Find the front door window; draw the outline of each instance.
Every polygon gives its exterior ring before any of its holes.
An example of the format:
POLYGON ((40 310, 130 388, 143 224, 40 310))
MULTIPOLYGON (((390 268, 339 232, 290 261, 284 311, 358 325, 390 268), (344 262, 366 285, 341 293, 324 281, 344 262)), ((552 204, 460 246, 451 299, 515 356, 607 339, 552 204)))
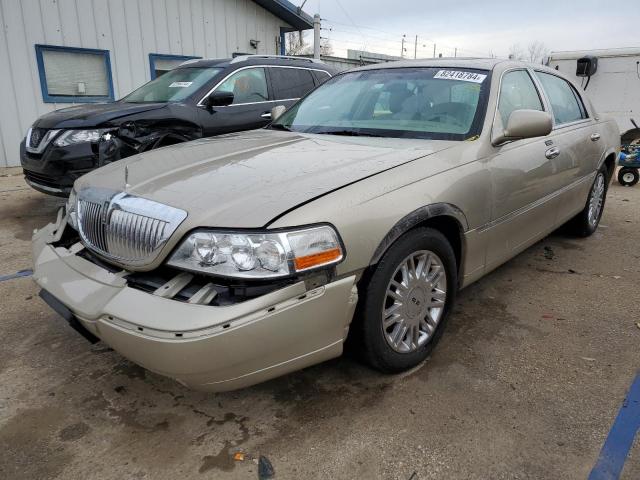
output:
POLYGON ((265 72, 263 68, 252 68, 241 70, 233 74, 218 87, 217 91, 230 92, 234 93, 234 99, 232 105, 261 102, 268 101, 268 93, 265 72))

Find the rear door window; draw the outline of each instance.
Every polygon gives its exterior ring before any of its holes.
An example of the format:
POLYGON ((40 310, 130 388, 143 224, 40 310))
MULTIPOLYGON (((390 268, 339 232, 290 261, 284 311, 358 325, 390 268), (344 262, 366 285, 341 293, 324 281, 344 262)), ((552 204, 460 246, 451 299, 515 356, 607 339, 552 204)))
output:
POLYGON ((571 85, 563 79, 555 75, 536 71, 536 75, 543 87, 551 106, 556 125, 560 125, 577 121, 588 118, 583 104, 577 93, 571 85))
POLYGON ((504 129, 506 128, 510 115, 514 110, 525 109, 543 111, 543 105, 537 90, 529 74, 524 70, 516 70, 505 73, 502 79, 498 108, 504 129))
POLYGON ((276 100, 297 99, 305 95, 315 87, 313 77, 310 70, 300 68, 270 67, 271 82, 274 90, 276 100))

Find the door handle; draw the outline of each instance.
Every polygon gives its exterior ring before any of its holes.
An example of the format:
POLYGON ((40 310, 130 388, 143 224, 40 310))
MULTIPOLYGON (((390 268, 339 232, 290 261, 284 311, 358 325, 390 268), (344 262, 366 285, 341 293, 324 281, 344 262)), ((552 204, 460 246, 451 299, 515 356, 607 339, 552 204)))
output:
POLYGON ((598 133, 593 133, 592 135, 591 133, 590 139, 593 141, 598 141, 601 137, 602 136, 598 133))
POLYGON ((552 159, 557 157, 560 153, 560 149, 557 147, 553 147, 546 150, 545 155, 547 159, 552 159))
POLYGON ((261 118, 267 119, 271 119, 271 113, 269 112, 265 112, 259 116, 261 116, 261 118))

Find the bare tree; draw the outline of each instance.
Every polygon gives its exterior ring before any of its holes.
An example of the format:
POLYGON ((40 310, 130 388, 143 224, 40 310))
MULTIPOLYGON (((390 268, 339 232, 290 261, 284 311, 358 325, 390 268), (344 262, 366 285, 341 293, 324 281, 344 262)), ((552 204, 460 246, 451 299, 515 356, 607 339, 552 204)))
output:
POLYGON ((524 53, 520 44, 516 43, 517 44, 512 44, 509 49, 509 53, 508 58, 512 60, 522 61, 526 58, 524 53))
POLYGON ((329 39, 327 38, 322 38, 320 44, 320 51, 321 55, 326 56, 330 56, 334 53, 332 45, 329 39))
POLYGON ((305 42, 304 36, 303 32, 299 31, 295 31, 291 32, 288 32, 285 37, 285 51, 287 55, 300 55, 306 53, 309 47, 305 42))
MULTIPOLYGON (((313 45, 307 44, 303 32, 293 31, 295 32, 287 32, 285 39, 285 47, 286 55, 290 55, 294 56, 299 55, 308 55, 313 54, 313 45)), ((331 43, 328 38, 321 38, 320 51, 321 55, 328 56, 333 55, 334 51, 331 43)))
POLYGON ((542 63, 545 57, 549 56, 549 50, 543 42, 538 41, 534 41, 528 45, 527 50, 528 54, 526 59, 532 63, 542 63))

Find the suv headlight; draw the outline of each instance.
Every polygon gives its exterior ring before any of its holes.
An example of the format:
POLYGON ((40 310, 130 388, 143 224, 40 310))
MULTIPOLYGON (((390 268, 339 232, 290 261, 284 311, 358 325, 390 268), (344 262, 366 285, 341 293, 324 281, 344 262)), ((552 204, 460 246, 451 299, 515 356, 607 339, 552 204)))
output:
POLYGON ((84 142, 97 142, 100 138, 108 129, 92 129, 88 130, 68 130, 64 132, 53 142, 55 146, 61 147, 84 142))
POLYGON ((74 188, 71 191, 65 207, 67 214, 67 220, 69 225, 76 230, 78 230, 77 219, 77 196, 74 188))
POLYGON ((173 254, 167 263, 177 268, 225 277, 257 279, 265 279, 288 276, 301 272, 338 263, 345 257, 342 244, 337 233, 330 225, 317 226, 283 231, 245 232, 222 230, 198 230, 190 234, 173 254))

